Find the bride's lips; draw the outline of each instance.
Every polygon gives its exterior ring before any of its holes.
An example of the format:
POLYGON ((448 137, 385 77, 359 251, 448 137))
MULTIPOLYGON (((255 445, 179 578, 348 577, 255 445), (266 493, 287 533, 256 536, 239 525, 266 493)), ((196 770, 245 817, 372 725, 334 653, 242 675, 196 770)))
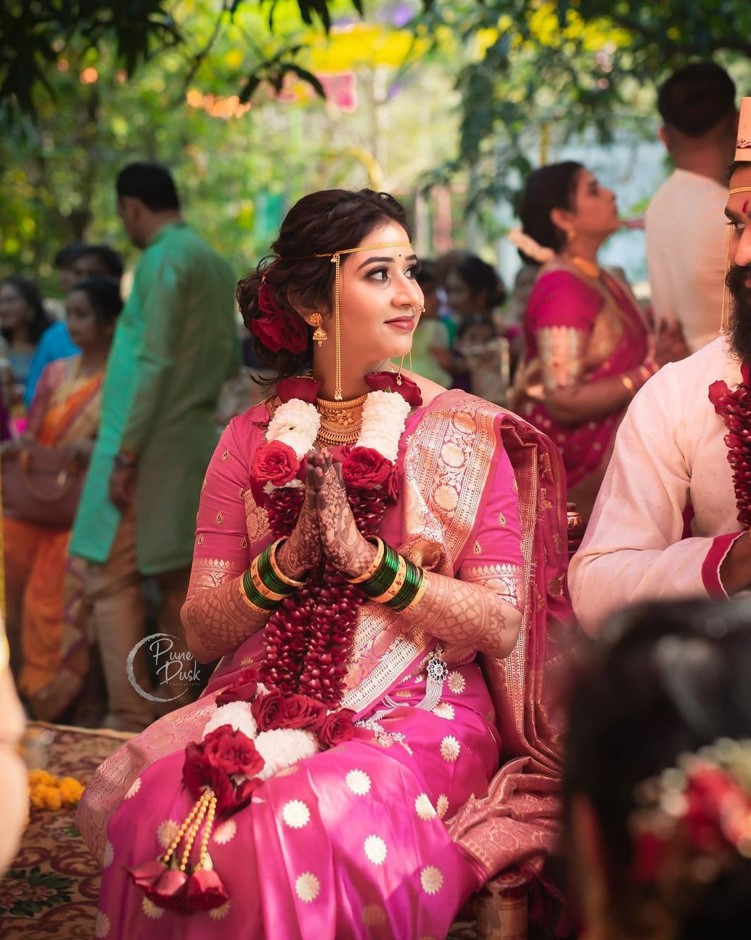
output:
POLYGON ((404 317, 395 318, 385 322, 386 324, 406 332, 413 332, 415 325, 417 319, 413 316, 406 316, 404 317))

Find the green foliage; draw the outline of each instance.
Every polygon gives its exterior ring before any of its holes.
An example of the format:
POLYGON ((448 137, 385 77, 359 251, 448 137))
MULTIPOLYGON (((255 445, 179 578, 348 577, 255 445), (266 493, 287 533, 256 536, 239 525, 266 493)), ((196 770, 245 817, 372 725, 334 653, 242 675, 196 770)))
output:
MULTIPOLYGON (((134 262, 138 255, 127 241, 115 211, 114 179, 121 166, 134 159, 157 159, 173 168, 189 221, 229 259, 240 276, 264 254, 287 206, 305 192, 328 186, 360 187, 373 184, 409 195, 418 174, 450 153, 456 124, 443 128, 451 83, 426 60, 411 73, 392 64, 376 82, 367 67, 360 72, 357 112, 344 115, 315 95, 303 94, 308 72, 318 82, 296 2, 276 9, 276 34, 269 33, 265 12, 256 2, 225 13, 218 31, 215 0, 181 0, 181 8, 191 23, 184 44, 169 47, 142 64, 130 79, 119 65, 117 49, 103 41, 95 51, 84 42, 70 42, 47 73, 48 88, 33 91, 34 116, 17 114, 0 135, 0 276, 18 271, 41 279, 49 291, 54 285, 50 263, 58 248, 73 238, 109 243, 134 262), (299 81, 298 100, 279 100, 268 82, 258 87, 248 104, 240 101, 240 92, 260 60, 292 63, 299 81), (415 145, 433 134, 439 138, 434 146, 415 145), (399 78, 400 92, 391 96, 391 82, 399 78), (391 135, 382 130, 388 120, 391 135)), ((348 50, 358 45, 348 33, 348 50)))
POLYGON ((573 0, 437 0, 416 22, 439 43, 447 31, 458 38, 464 55, 456 79, 462 102, 460 140, 456 159, 437 173, 466 172, 469 178, 469 208, 503 199, 514 201, 520 183, 530 168, 530 154, 539 153, 543 162, 551 151, 573 135, 592 130, 601 144, 612 141, 614 128, 652 135, 655 87, 674 69, 697 57, 719 57, 725 65, 751 58, 751 4, 743 0, 573 0))

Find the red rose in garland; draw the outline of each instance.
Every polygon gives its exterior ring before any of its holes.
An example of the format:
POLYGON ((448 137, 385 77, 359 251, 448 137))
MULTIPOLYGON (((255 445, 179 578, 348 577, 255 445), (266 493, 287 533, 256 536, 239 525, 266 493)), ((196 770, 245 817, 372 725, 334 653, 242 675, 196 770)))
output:
POLYGON ((345 485, 349 487, 358 487, 363 489, 388 488, 388 483, 392 474, 393 464, 372 448, 364 447, 355 447, 347 449, 342 462, 342 474, 345 485))
POLYGON ((207 786, 215 793, 217 800, 217 815, 234 812, 248 802, 253 791, 260 783, 256 776, 264 766, 264 761, 250 738, 228 725, 224 725, 207 735, 200 744, 193 743, 187 746, 183 772, 183 782, 194 799, 199 799, 207 786))
POLYGON ((352 739, 354 735, 354 726, 353 721, 355 713, 349 709, 340 709, 326 716, 318 733, 319 740, 324 747, 334 747, 352 739))
POLYGON ((251 477, 263 483, 269 482, 277 487, 281 487, 296 477, 299 470, 300 463, 293 449, 285 443, 276 440, 263 443, 256 451, 251 466, 251 477))
POLYGON ((259 731, 275 730, 283 726, 284 716, 285 699, 279 690, 273 689, 266 694, 258 697, 253 701, 251 708, 252 714, 256 721, 259 731))
POLYGON ((297 694, 284 699, 283 716, 283 727, 293 729, 305 729, 316 730, 325 719, 326 709, 322 704, 309 696, 297 694))

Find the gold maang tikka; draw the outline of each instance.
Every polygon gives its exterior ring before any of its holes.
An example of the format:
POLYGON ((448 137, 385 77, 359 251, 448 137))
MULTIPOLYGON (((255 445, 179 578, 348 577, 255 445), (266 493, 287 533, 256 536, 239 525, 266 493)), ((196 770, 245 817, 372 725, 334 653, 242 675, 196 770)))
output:
POLYGON ((340 274, 341 256, 350 254, 373 250, 395 248, 412 248, 410 243, 382 243, 373 245, 361 246, 336 252, 318 253, 313 257, 322 258, 330 258, 331 263, 335 265, 334 318, 335 342, 335 386, 334 399, 340 402, 343 398, 341 372, 341 332, 340 309, 340 274))

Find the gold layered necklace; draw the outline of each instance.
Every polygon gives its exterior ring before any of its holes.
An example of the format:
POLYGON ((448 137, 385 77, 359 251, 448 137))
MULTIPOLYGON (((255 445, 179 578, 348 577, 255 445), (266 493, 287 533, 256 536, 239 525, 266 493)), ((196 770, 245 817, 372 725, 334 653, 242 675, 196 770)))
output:
POLYGON ((316 398, 316 406, 321 420, 317 440, 321 443, 327 445, 346 445, 355 443, 361 430, 363 409, 367 394, 349 401, 332 401, 316 398))

